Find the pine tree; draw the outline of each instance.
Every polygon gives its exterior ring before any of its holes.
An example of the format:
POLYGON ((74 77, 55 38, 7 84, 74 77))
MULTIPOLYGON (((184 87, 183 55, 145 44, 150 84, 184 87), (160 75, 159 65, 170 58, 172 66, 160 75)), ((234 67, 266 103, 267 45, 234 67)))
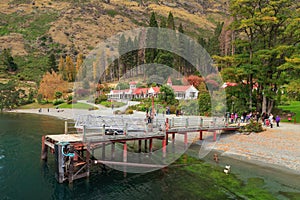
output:
POLYGON ((175 30, 175 25, 174 18, 172 12, 169 12, 168 18, 167 21, 167 28, 174 30, 175 30))
POLYGON ((48 58, 48 64, 47 62, 48 66, 48 71, 51 72, 51 70, 55 70, 53 71, 57 72, 59 71, 58 67, 56 63, 56 59, 54 53, 51 53, 49 57, 48 58))
POLYGON ((167 28, 167 23, 165 17, 162 17, 160 21, 160 28, 167 28))
POLYGON ((184 30, 181 22, 178 29, 179 32, 183 34, 184 32, 184 30))
MULTIPOLYGON (((151 47, 153 48, 150 48, 146 49, 145 54, 145 59, 146 63, 153 63, 153 62, 156 57, 157 53, 157 48, 156 50, 157 44, 157 29, 151 29, 147 31, 147 36, 146 40, 147 46, 151 47)), ((153 11, 150 18, 150 21, 149 26, 154 28, 158 28, 158 23, 156 19, 155 13, 153 11)))
POLYGON ((3 64, 6 68, 6 70, 10 72, 14 72, 17 71, 18 67, 14 60, 14 59, 11 53, 11 49, 4 49, 1 55, 1 60, 3 64))

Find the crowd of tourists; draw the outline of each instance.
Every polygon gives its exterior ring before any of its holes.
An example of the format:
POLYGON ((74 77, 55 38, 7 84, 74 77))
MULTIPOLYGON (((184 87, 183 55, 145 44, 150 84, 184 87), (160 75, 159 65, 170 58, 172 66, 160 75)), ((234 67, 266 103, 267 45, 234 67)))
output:
POLYGON ((277 123, 276 124, 276 126, 279 127, 280 120, 280 116, 278 114, 275 118, 272 113, 266 113, 260 114, 260 112, 243 112, 240 117, 237 112, 233 113, 228 112, 226 113, 225 114, 225 121, 228 123, 247 123, 251 120, 258 122, 262 122, 264 126, 271 126, 269 127, 273 128, 273 124, 277 123))

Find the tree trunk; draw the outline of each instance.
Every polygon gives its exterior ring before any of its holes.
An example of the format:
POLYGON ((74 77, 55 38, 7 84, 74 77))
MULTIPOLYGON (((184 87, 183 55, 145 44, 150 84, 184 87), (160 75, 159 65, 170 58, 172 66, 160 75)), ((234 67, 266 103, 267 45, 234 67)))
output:
POLYGON ((262 113, 267 113, 267 97, 263 94, 262 108, 262 113))
POLYGON ((274 101, 275 100, 268 100, 268 104, 267 109, 268 113, 271 113, 272 109, 273 109, 274 101))
POLYGON ((249 108, 252 112, 252 100, 253 102, 252 97, 253 81, 253 78, 251 73, 249 76, 249 83, 250 87, 249 92, 249 108))

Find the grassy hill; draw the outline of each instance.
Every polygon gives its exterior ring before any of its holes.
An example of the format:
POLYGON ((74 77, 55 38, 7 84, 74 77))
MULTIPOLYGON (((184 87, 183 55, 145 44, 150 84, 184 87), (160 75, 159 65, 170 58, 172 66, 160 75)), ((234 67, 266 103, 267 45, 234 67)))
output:
POLYGON ((158 17, 158 21, 163 17, 167 17, 170 11, 174 14, 176 24, 177 28, 180 22, 184 25, 185 33, 195 38, 200 35, 203 37, 209 37, 218 23, 224 21, 227 11, 227 0, 191 0, 187 2, 183 0, 174 1, 170 0, 161 1, 157 0, 143 0, 143 5, 139 5, 140 0, 135 1, 131 0, 111 0, 109 4, 102 0, 12 0, 1 0, 0 5, 0 50, 6 48, 11 48, 15 61, 18 65, 19 69, 17 74, 8 74, 0 65, 0 77, 5 79, 13 77, 22 80, 38 80, 46 69, 47 61, 50 53, 54 53, 58 59, 60 55, 69 55, 74 56, 80 52, 86 55, 99 43, 109 37, 122 31, 131 29, 140 26, 147 26, 151 12, 156 12, 158 17))

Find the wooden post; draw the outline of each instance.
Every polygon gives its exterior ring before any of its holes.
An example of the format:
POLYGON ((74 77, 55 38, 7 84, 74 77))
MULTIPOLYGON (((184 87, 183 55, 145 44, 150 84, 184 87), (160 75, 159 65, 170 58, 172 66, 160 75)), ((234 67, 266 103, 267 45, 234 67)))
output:
MULTIPOLYGON (((68 172, 68 179, 69 183, 72 183, 74 178, 73 174, 74 172, 74 161, 72 156, 69 156, 70 162, 68 172)), ((71 145, 69 147, 69 153, 74 153, 74 147, 75 146, 71 145)))
POLYGON ((89 177, 90 175, 90 163, 89 165, 90 161, 90 151, 91 151, 90 147, 90 143, 87 144, 86 157, 86 166, 87 164, 86 169, 87 169, 86 176, 89 177))
POLYGON ((188 128, 189 124, 189 118, 186 118, 186 122, 185 127, 188 128))
POLYGON ((162 145, 163 157, 164 159, 166 156, 166 140, 165 137, 162 141, 162 145))
POLYGON ((68 134, 68 123, 69 122, 65 121, 65 130, 64 134, 68 134))
POLYGON ((115 142, 112 142, 111 147, 111 160, 114 160, 115 156, 115 142))
POLYGON ((215 129, 213 137, 213 141, 216 141, 217 131, 215 129))
POLYGON ((200 127, 203 127, 203 118, 201 116, 200 121, 200 127))
POLYGON ((153 147, 153 139, 150 139, 149 144, 149 152, 152 153, 153 147))
POLYGON ((198 133, 200 133, 199 136, 199 140, 203 140, 203 131, 202 130, 198 133))
POLYGON ((176 142, 175 141, 175 133, 172 133, 172 143, 176 142))
POLYGON ((48 149, 48 147, 45 143, 45 136, 42 136, 42 146, 41 155, 41 159, 47 161, 48 149))
POLYGON ((147 151, 147 139, 145 139, 144 144, 145 154, 147 151))
POLYGON ((86 127, 87 126, 83 125, 83 141, 85 144, 86 140, 86 127))
POLYGON ((102 143, 103 147, 102 145, 102 160, 105 160, 105 153, 106 143, 102 143))
POLYGON ((187 148, 188 141, 187 132, 185 132, 184 135, 184 147, 187 148))
POLYGON ((123 151, 123 162, 127 162, 127 144, 128 143, 124 142, 123 151))
MULTIPOLYGON (((123 162, 127 162, 127 144, 128 143, 124 142, 123 151, 123 162)), ((126 171, 126 167, 125 164, 123 169, 124 175, 125 178, 127 175, 126 171)))
POLYGON ((138 141, 138 152, 141 153, 141 142, 143 141, 139 140, 138 141))
POLYGON ((103 124, 102 127, 102 135, 105 135, 105 124, 103 124))
POLYGON ((126 123, 124 129, 124 134, 126 137, 127 133, 128 123, 126 123))
POLYGON ((60 144, 55 144, 55 156, 56 172, 56 178, 59 183, 63 183, 65 179, 64 168, 64 159, 62 153, 62 145, 60 144))

